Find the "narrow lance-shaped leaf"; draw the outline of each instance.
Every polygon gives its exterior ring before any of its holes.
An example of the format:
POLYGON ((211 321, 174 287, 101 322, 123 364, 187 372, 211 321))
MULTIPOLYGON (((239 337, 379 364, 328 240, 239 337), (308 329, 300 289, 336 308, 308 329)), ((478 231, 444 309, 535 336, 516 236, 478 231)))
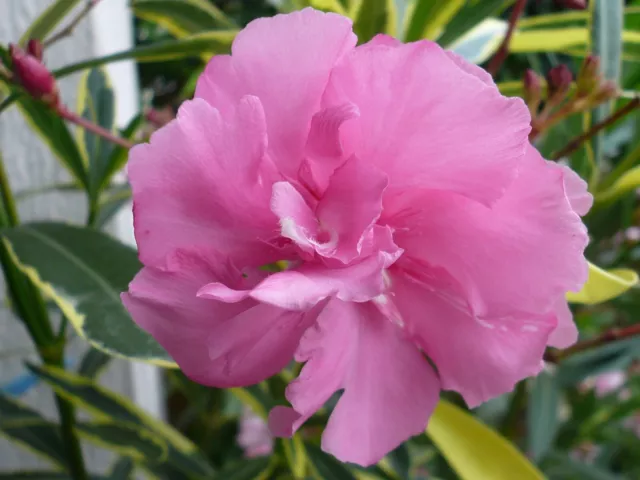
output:
POLYGON ((20 39, 20 44, 26 44, 27 41, 32 38, 40 40, 44 40, 48 34, 52 32, 57 25, 66 17, 81 0, 54 0, 28 28, 23 34, 20 39))
POLYGON ((108 480, 131 480, 134 470, 135 470, 133 461, 127 457, 123 457, 117 461, 112 467, 110 472, 108 476, 108 480))
POLYGON ((18 266, 30 279, 39 288, 61 308, 78 333, 95 347, 112 354, 166 366, 174 366, 170 358, 151 336, 137 327, 122 304, 119 294, 127 289, 128 284, 140 268, 135 250, 96 230, 52 223, 42 223, 21 226, 0 231, 6 244, 10 246, 18 266))
POLYGON ((445 401, 441 400, 429 421, 427 433, 450 465, 462 480, 490 479, 495 480, 544 480, 543 475, 507 440, 458 407, 445 401))
POLYGON ((567 300, 572 303, 579 303, 592 305, 604 302, 612 299, 624 293, 638 283, 638 274, 632 270, 626 269, 618 269, 604 270, 589 262, 589 276, 587 281, 579 293, 569 292, 566 296, 567 300))
POLYGON ((228 52, 238 30, 220 30, 204 32, 180 39, 159 42, 104 56, 91 59, 67 66, 53 72, 54 76, 60 78, 82 70, 126 59, 134 59, 141 63, 148 62, 158 62, 191 57, 206 56, 228 52))
POLYGON ((43 418, 38 412, 23 404, 0 394, 0 433, 38 456, 47 460, 60 467, 64 467, 66 463, 66 454, 64 445, 57 425, 43 418))
POLYGON ((416 0, 416 4, 413 11, 407 30, 405 37, 405 41, 416 41, 424 38, 435 39, 442 33, 447 24, 462 8, 467 0, 416 0))
MULTIPOLYGON (((106 169, 103 173, 99 187, 100 191, 104 190, 111 182, 113 176, 125 166, 128 156, 128 149, 119 146, 115 146, 108 160, 106 169)), ((142 115, 136 115, 120 133, 120 137, 128 140, 133 141, 140 129, 144 124, 144 119, 142 115)))
POLYGON ((112 419, 125 423, 138 425, 154 433, 166 443, 168 447, 167 468, 177 469, 191 476, 199 478, 210 478, 212 471, 211 467, 198 450, 196 446, 169 425, 152 417, 135 405, 127 398, 107 390, 88 379, 59 368, 30 366, 31 370, 53 387, 56 392, 68 400, 77 407, 85 410, 100 419, 112 419))
POLYGON ((62 165, 67 168, 77 183, 85 188, 89 187, 85 162, 72 135, 64 121, 43 103, 30 97, 24 95, 17 98, 18 108, 32 128, 51 149, 62 165))
POLYGON ((496 16, 506 8, 515 2, 515 0, 471 0, 466 3, 451 20, 447 25, 445 30, 438 40, 441 45, 449 45, 484 20, 492 16, 496 16))
MULTIPOLYGON (((105 70, 98 68, 94 68, 85 73, 80 82, 77 111, 79 115, 94 124, 98 125, 108 131, 114 131, 115 113, 115 99, 110 80, 105 70)), ((114 149, 113 144, 102 137, 86 129, 77 129, 77 142, 88 163, 88 170, 89 190, 91 198, 97 198, 99 191, 109 167, 109 162, 114 149)))
POLYGON ((247 460, 234 464, 228 466, 215 475, 214 480, 268 480, 273 469, 273 465, 270 461, 270 459, 265 457, 247 460))
POLYGON ((76 431, 84 438, 99 446, 122 455, 127 456, 135 461, 153 464, 166 461, 168 453, 168 445, 156 433, 136 424, 107 420, 90 423, 80 423, 76 425, 76 431))
POLYGON ((395 26, 397 19, 397 9, 394 0, 362 0, 357 11, 354 16, 354 31, 358 37, 359 43, 365 43, 379 33, 387 33, 393 35, 395 32, 395 26))
POLYGON ((332 456, 324 452, 315 445, 307 444, 305 446, 307 452, 313 478, 320 480, 356 480, 355 476, 347 467, 332 456))
POLYGON ((160 25, 177 38, 182 38, 189 35, 222 28, 236 28, 234 22, 212 3, 207 0, 133 0, 131 4, 134 15, 140 18, 160 25))
POLYGON ((559 426, 558 413, 560 398, 560 387, 555 375, 546 371, 541 373, 530 381, 529 402, 527 412, 527 437, 528 453, 535 461, 539 461, 552 448, 554 438, 559 426))

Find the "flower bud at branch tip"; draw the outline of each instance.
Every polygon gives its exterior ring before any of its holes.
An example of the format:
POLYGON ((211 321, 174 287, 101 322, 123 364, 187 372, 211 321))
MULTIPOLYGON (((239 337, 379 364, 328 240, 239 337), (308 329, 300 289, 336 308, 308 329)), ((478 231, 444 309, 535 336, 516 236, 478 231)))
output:
POLYGON ((39 40, 35 39, 30 39, 27 44, 27 53, 32 56, 36 58, 39 62, 43 62, 43 55, 44 49, 42 44, 39 40))
POLYGON ((566 65, 562 64, 551 69, 547 75, 549 101, 553 97, 561 99, 566 95, 570 88, 573 77, 572 73, 566 65))
POLYGON ((597 89, 601 81, 600 74, 600 59, 596 56, 590 55, 585 59, 577 78, 577 88, 578 96, 582 97, 591 94, 597 89))
POLYGON ((30 41, 28 47, 28 51, 24 52, 18 45, 10 45, 10 54, 12 62, 12 66, 17 82, 33 97, 43 101, 53 106, 57 105, 59 100, 58 89, 55 79, 51 73, 45 66, 38 57, 42 55, 42 47, 38 41, 30 41))

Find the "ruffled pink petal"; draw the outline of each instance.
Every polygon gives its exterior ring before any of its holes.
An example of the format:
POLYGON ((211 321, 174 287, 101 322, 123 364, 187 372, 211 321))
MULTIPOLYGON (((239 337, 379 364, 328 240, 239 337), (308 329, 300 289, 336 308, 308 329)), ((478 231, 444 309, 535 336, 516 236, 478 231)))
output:
POLYGON ((196 96, 204 99, 223 113, 244 95, 250 94, 259 97, 264 107, 268 122, 269 152, 274 161, 286 175, 293 177, 297 174, 312 116, 319 110, 320 100, 333 66, 344 54, 355 46, 357 40, 351 29, 351 20, 338 15, 324 13, 311 9, 305 9, 294 13, 255 20, 239 33, 234 41, 231 56, 217 56, 212 59, 197 84, 196 96))
POLYGON ((526 315, 503 318, 475 318, 454 281, 449 280, 451 286, 448 290, 444 284, 447 274, 441 271, 431 271, 425 266, 421 266, 419 274, 394 268, 391 274, 392 298, 407 329, 437 368, 443 389, 458 391, 470 407, 475 407, 485 401, 511 390, 516 383, 524 378, 538 374, 542 367, 542 358, 549 335, 557 324, 553 315, 526 315), (430 274, 438 280, 438 285, 433 285, 430 274))
POLYGON ((530 148, 519 175, 503 198, 490 208, 458 195, 442 191, 398 192, 391 194, 385 203, 384 218, 395 229, 394 240, 405 251, 405 256, 423 261, 430 265, 444 268, 463 286, 476 314, 482 316, 500 317, 519 312, 546 313, 553 309, 558 298, 562 298, 566 292, 579 290, 587 278, 587 263, 583 255, 588 239, 585 227, 565 197, 562 172, 545 162, 534 149, 530 148))
POLYGON ((202 285, 217 280, 242 288, 243 278, 239 271, 225 265, 224 258, 207 252, 206 260, 187 252, 178 251, 170 257, 168 270, 163 271, 145 266, 132 282, 128 293, 122 295, 123 302, 137 324, 152 335, 175 360, 187 376, 200 383, 220 387, 243 386, 259 382, 278 372, 291 361, 301 336, 317 316, 320 308, 304 313, 287 311, 249 299, 233 303, 226 303, 195 296, 202 285))
POLYGON ((358 106, 360 117, 349 122, 341 130, 344 149, 373 164, 388 174, 391 186, 402 188, 416 187, 449 190, 490 205, 501 197, 516 175, 527 144, 527 137, 530 130, 530 114, 522 100, 504 98, 495 87, 488 85, 463 69, 435 43, 423 41, 399 46, 389 46, 383 41, 356 47, 333 71, 323 102, 325 107, 351 102, 358 106))
POLYGON ((331 256, 345 263, 350 262, 361 254, 364 237, 373 235, 372 226, 380 216, 382 209, 382 195, 387 186, 388 180, 386 175, 376 168, 353 156, 332 175, 327 189, 317 208, 317 215, 320 225, 328 231, 332 237, 336 238, 336 249, 331 256))
MULTIPOLYGON (((289 310, 299 310, 306 311, 329 297, 335 297, 346 302, 365 302, 371 300, 381 294, 385 288, 383 275, 383 271, 394 262, 402 253, 392 243, 389 247, 395 249, 390 252, 381 251, 357 263, 339 268, 329 268, 320 264, 307 263, 297 268, 272 274, 251 290, 238 290, 230 288, 219 282, 213 282, 202 287, 198 292, 199 296, 232 303, 236 303, 250 297, 260 302, 289 310)), ((386 239, 385 230, 380 230, 380 244, 386 239)))
POLYGON ((471 63, 453 51, 444 51, 450 60, 466 73, 476 78, 489 87, 496 88, 492 76, 484 69, 476 65, 471 63))
POLYGON ((264 156, 267 141, 264 113, 257 97, 244 97, 226 119, 222 119, 218 111, 202 100, 198 99, 183 103, 176 119, 153 135, 149 144, 138 145, 131 150, 127 173, 133 189, 135 233, 141 260, 145 265, 163 268, 166 255, 177 249, 192 249, 213 247, 221 253, 249 265, 260 265, 284 258, 284 254, 267 244, 277 233, 277 220, 269 208, 271 185, 278 177, 273 167, 264 156))
POLYGON ((336 390, 345 389, 331 416, 322 438, 322 448, 343 461, 367 466, 375 463, 411 436, 422 433, 439 398, 439 383, 436 375, 415 346, 403 338, 401 329, 379 314, 371 304, 355 305, 332 300, 318 320, 317 326, 306 333, 295 358, 299 361, 307 361, 298 379, 291 383, 285 392, 294 409, 288 410, 281 407, 273 412, 269 424, 280 433, 293 432, 307 418, 323 405, 336 390))
POLYGON ((317 205, 314 213, 305 199, 292 184, 285 182, 274 183, 271 204, 272 211, 279 217, 282 236, 290 239, 301 249, 307 253, 315 252, 326 258, 336 259, 343 263, 347 264, 358 257, 362 258, 363 244, 371 242, 374 235, 373 227, 382 210, 382 196, 387 184, 387 176, 374 167, 356 158, 352 157, 334 172, 329 179, 329 185, 317 205))
POLYGON ((562 349, 566 348, 574 344, 578 339, 579 333, 576 325, 573 320, 573 316, 565 299, 563 298, 558 301, 555 309, 555 313, 557 320, 557 326, 551 334, 548 341, 548 345, 554 347, 562 349))
POLYGON ((563 174, 565 191, 567 197, 574 211, 578 214, 582 216, 586 215, 593 205, 593 197, 588 191, 588 187, 587 182, 582 179, 577 173, 567 166, 551 162, 550 162, 558 168, 562 170, 563 174))

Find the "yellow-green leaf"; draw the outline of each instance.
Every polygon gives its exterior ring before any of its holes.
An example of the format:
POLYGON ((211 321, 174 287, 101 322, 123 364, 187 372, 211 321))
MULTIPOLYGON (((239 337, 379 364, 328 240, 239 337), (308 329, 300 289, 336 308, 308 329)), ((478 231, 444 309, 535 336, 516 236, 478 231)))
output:
POLYGON ((502 480, 544 480, 543 475, 517 449, 514 445, 461 409, 441 399, 430 420, 427 429, 427 434, 432 440, 461 480, 477 480, 481 479, 502 480))
POLYGON ((397 20, 397 8, 395 4, 395 0, 361 0, 357 10, 352 11, 352 15, 354 20, 354 32, 357 34, 359 43, 365 43, 379 33, 395 34, 395 28, 397 20))
POLYGON ((640 166, 638 166, 628 171, 623 175, 609 188, 597 194, 595 200, 598 202, 608 201, 616 198, 630 191, 640 187, 640 166))
POLYGON ((572 292, 567 293, 566 297, 569 302, 592 305, 604 302, 612 299, 624 293, 638 283, 638 274, 634 271, 627 269, 618 269, 604 270, 590 263, 589 264, 589 277, 581 291, 576 293, 572 292))
POLYGON ((221 28, 236 28, 234 22, 212 3, 207 0, 133 0, 131 4, 134 15, 140 18, 160 25, 177 38, 182 38, 194 34, 221 28))
POLYGON ((424 38, 435 39, 440 36, 443 30, 451 19, 456 15, 466 2, 466 0, 418 0, 412 11, 412 14, 405 37, 405 41, 416 41, 424 38))
POLYGON ((20 39, 20 44, 25 44, 29 39, 34 38, 43 41, 46 37, 74 7, 78 4, 80 0, 58 0, 51 3, 47 9, 43 11, 40 15, 28 28, 23 34, 20 39))
POLYGON ((324 11, 337 13, 342 15, 347 16, 348 14, 339 0, 310 0, 310 5, 314 8, 324 11))
POLYGON ((447 47, 470 62, 478 64, 482 63, 489 59, 498 49, 503 39, 508 27, 506 21, 490 18, 483 21, 466 33, 453 43, 447 47))

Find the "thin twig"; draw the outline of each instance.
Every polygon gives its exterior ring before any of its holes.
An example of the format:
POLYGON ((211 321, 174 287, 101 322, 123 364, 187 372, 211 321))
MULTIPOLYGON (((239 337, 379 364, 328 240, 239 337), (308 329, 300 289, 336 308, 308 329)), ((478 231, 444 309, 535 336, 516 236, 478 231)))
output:
POLYGON ((585 340, 577 343, 571 347, 560 351, 550 351, 545 353, 545 360, 552 363, 558 363, 562 360, 575 354, 595 348, 612 342, 640 335, 640 323, 624 328, 615 328, 591 339, 585 340))
POLYGON ((517 2, 514 6, 510 15, 508 29, 504 38, 497 52, 490 61, 487 70, 494 78, 499 71, 509 52, 509 46, 517 25, 518 21, 524 10, 526 4, 526 0, 517 0, 517 2))
POLYGON ((56 111, 60 117, 100 136, 113 143, 128 149, 132 148, 135 143, 130 142, 95 124, 69 110, 64 105, 59 105, 56 111))
POLYGON ((43 42, 43 47, 48 47, 52 45, 58 41, 66 37, 71 35, 77 26, 91 10, 94 7, 101 1, 99 0, 88 0, 84 8, 80 11, 76 17, 72 19, 70 23, 64 28, 44 41, 43 42))
POLYGON ((554 160, 570 155, 575 151, 586 141, 604 129, 620 120, 639 106, 640 106, 640 98, 636 97, 625 106, 617 111, 613 114, 602 121, 596 124, 588 131, 569 142, 565 147, 555 154, 552 158, 554 160))

